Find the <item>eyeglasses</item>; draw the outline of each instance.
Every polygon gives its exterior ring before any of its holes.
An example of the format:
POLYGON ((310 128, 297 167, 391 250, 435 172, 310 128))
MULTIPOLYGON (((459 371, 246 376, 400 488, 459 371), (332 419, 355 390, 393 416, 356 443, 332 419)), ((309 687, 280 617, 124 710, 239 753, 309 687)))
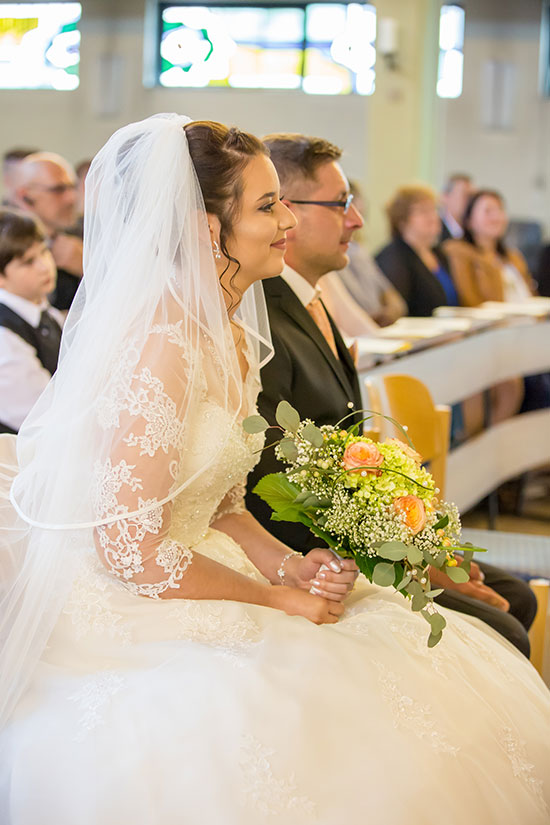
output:
POLYGON ((340 201, 331 201, 309 200, 295 200, 289 199, 289 202, 294 204, 309 205, 319 205, 327 207, 341 207, 345 215, 347 213, 353 201, 354 195, 351 194, 347 196, 346 200, 340 201))
POLYGON ((39 184, 34 184, 32 188, 37 188, 48 193, 61 196, 62 195, 69 191, 76 191, 76 184, 72 183, 68 183, 66 184, 60 184, 52 186, 47 186, 39 184))

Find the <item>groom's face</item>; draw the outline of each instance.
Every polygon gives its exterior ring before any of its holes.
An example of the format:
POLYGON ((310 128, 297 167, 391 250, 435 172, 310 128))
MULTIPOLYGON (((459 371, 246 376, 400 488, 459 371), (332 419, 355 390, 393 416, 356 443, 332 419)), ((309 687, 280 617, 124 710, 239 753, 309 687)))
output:
POLYGON ((321 165, 317 170, 315 182, 291 188, 291 194, 285 193, 289 207, 293 210, 298 220, 297 226, 287 234, 287 249, 285 260, 287 264, 312 282, 328 272, 344 268, 349 262, 347 251, 353 232, 362 226, 364 220, 352 202, 347 211, 341 206, 330 206, 311 204, 293 204, 291 200, 330 201, 345 201, 349 194, 349 184, 339 164, 335 161, 330 161, 321 165))

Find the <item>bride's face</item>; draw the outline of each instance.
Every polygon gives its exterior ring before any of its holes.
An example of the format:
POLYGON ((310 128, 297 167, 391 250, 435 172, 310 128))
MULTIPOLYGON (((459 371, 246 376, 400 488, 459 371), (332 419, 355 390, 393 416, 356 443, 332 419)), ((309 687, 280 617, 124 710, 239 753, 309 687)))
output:
MULTIPOLYGON (((285 238, 286 232, 297 224, 293 213, 280 201, 279 181, 274 165, 266 155, 259 155, 252 158, 245 168, 242 178, 242 194, 237 217, 226 244, 228 253, 240 263, 240 267, 235 275, 236 266, 232 264, 222 279, 227 287, 233 276, 233 287, 242 292, 253 282, 278 275, 283 269, 286 244, 285 238)), ((220 274, 228 263, 224 257, 217 263, 220 274)))

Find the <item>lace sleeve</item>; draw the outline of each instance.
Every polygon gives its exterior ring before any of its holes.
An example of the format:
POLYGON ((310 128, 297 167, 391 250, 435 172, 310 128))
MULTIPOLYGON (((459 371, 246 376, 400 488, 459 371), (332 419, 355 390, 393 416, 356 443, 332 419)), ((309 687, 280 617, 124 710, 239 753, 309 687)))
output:
POLYGON ((168 496, 179 474, 184 442, 184 422, 179 418, 175 395, 181 387, 185 364, 176 336, 166 340, 166 358, 162 361, 161 375, 153 375, 142 356, 139 363, 132 364, 131 346, 123 355, 120 369, 128 374, 117 384, 127 387, 125 391, 106 393, 99 401, 98 408, 106 426, 117 430, 110 457, 104 463, 96 462, 94 469, 93 502, 98 519, 117 517, 115 521, 95 528, 96 547, 102 561, 111 573, 136 594, 157 598, 168 591, 180 587, 180 582, 192 559, 192 550, 169 537, 172 503, 156 505, 168 496), (125 517, 136 510, 143 511, 135 517, 125 517))

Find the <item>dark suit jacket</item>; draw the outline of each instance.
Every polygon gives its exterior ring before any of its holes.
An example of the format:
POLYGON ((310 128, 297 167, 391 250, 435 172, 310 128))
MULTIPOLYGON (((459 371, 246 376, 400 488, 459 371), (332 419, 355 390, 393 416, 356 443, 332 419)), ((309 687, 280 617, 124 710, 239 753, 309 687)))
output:
MULTIPOLYGON (((262 370, 263 389, 258 398, 258 411, 271 423, 275 423, 275 411, 279 401, 286 400, 298 410, 302 418, 309 417, 318 424, 335 424, 350 412, 350 402, 357 409, 361 409, 361 397, 357 374, 353 362, 335 325, 331 322, 340 358, 336 359, 323 336, 300 300, 281 277, 263 281, 275 354, 262 370)), ((536 612, 536 599, 527 584, 498 569, 483 565, 487 584, 493 587, 511 602, 510 614, 453 591, 447 591, 438 597, 439 602, 459 611, 477 616, 493 627, 527 655, 529 651, 528 637, 524 626, 529 627, 536 612)), ((246 500, 248 510, 275 536, 292 548, 305 552, 322 544, 304 525, 270 520, 271 509, 251 492, 257 481, 267 473, 282 471, 286 466, 277 460, 271 447, 262 453, 261 460, 248 478, 246 500)), ((277 431, 268 431, 266 443, 278 439, 277 431)), ((350 423, 363 416, 349 418, 350 423)))
MULTIPOLYGON (((336 359, 322 334, 300 300, 281 277, 263 281, 275 354, 271 361, 263 368, 261 374, 263 389, 258 398, 258 410, 271 424, 275 424, 275 410, 280 400, 285 400, 298 410, 302 419, 309 418, 319 425, 336 423, 355 409, 361 409, 361 395, 356 371, 353 362, 337 328, 330 318, 340 358, 336 359)), ((275 459, 274 450, 270 448, 264 451, 259 463, 249 477, 247 489, 247 508, 274 535, 288 545, 304 552, 321 544, 304 525, 271 521, 269 507, 251 492, 258 480, 268 473, 282 471, 287 466, 275 459)), ((266 444, 278 439, 277 431, 268 431, 266 444)), ((356 418, 349 418, 343 426, 348 426, 356 418)))
MULTIPOLYGON (((413 249, 401 238, 396 238, 380 251, 376 257, 376 261, 386 276, 400 293, 407 303, 409 315, 414 316, 431 316, 436 307, 446 305, 447 301, 444 289, 435 275, 431 272, 413 249)), ((449 265, 444 255, 437 249, 433 249, 434 253, 438 258, 443 268, 449 273, 449 265)))

